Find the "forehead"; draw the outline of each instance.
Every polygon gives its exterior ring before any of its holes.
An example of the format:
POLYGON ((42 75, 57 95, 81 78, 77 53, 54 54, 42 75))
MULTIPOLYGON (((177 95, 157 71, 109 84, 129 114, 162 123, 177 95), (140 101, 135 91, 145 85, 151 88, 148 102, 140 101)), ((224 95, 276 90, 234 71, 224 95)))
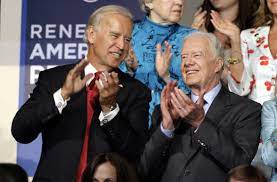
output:
POLYGON ((209 48, 211 45, 209 39, 207 37, 199 35, 196 35, 189 37, 184 40, 183 49, 182 48, 182 53, 195 52, 201 51, 202 52, 209 52, 210 49, 209 48))

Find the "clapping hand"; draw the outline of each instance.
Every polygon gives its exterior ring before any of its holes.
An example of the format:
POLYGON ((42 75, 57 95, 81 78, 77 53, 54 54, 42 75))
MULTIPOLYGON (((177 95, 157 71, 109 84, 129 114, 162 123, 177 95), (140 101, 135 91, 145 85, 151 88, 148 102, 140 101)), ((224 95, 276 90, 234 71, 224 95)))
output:
POLYGON ((167 83, 169 83, 170 79, 170 75, 169 70, 170 62, 172 55, 171 50, 171 46, 166 40, 165 43, 165 51, 162 51, 162 47, 161 44, 157 44, 156 49, 156 69, 159 76, 167 83))
POLYGON ((191 26, 193 28, 204 32, 208 32, 207 31, 205 27, 205 24, 207 11, 202 11, 202 10, 201 6, 194 14, 194 17, 193 22, 191 26))
POLYGON ((216 30, 230 38, 231 44, 234 43, 240 43, 240 30, 235 24, 228 20, 222 18, 216 11, 212 10, 211 15, 212 18, 211 21, 214 26, 216 30))
POLYGON ((118 92, 120 88, 118 73, 113 72, 109 73, 105 71, 100 75, 100 79, 95 82, 97 87, 99 91, 99 102, 101 106, 103 112, 109 112, 111 107, 116 105, 116 100, 118 92))
POLYGON ((195 104, 181 89, 180 89, 176 87, 174 88, 174 92, 171 93, 171 103, 173 107, 174 112, 176 112, 179 118, 193 126, 193 127, 198 128, 200 125, 204 120, 205 116, 205 112, 203 108, 204 102, 204 98, 203 100, 204 95, 204 91, 199 97, 199 98, 195 104))
POLYGON ((81 78, 81 74, 84 70, 84 69, 89 62, 86 60, 82 60, 81 62, 76 65, 73 69, 71 69, 67 75, 64 83, 61 90, 61 94, 64 100, 66 100, 72 96, 73 94, 77 93, 82 89, 85 87, 86 83, 93 75, 94 74, 90 74, 86 75, 82 80, 81 78))

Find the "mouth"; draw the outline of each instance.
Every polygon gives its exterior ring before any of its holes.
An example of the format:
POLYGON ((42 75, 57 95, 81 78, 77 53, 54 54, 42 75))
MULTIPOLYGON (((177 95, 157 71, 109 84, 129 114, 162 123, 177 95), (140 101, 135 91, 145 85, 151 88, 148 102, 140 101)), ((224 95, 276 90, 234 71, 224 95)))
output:
POLYGON ((189 76, 197 73, 200 71, 197 69, 186 69, 185 72, 187 76, 189 76))
POLYGON ((180 14, 182 13, 182 10, 173 10, 173 13, 180 14))
POLYGON ((118 59, 121 58, 123 52, 121 51, 117 52, 111 52, 111 54, 112 54, 114 58, 118 59))

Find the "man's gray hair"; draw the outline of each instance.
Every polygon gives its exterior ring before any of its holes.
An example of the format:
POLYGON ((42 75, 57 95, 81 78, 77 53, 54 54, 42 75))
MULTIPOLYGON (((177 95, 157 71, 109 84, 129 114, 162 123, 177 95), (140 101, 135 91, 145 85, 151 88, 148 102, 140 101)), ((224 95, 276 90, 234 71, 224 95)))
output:
POLYGON ((209 39, 210 44, 209 46, 211 50, 216 57, 222 57, 220 58, 224 59, 224 50, 220 41, 219 40, 214 34, 210 33, 203 32, 197 31, 198 32, 194 32, 190 34, 184 38, 184 41, 190 37, 199 36, 205 37, 209 39))
POLYGON ((133 20, 133 16, 130 11, 126 8, 121 6, 115 5, 108 5, 100 8, 93 12, 90 16, 88 22, 86 26, 84 37, 83 39, 85 43, 88 43, 87 34, 87 30, 92 26, 96 29, 98 28, 101 22, 102 18, 109 14, 119 14, 128 18, 132 21, 133 20))

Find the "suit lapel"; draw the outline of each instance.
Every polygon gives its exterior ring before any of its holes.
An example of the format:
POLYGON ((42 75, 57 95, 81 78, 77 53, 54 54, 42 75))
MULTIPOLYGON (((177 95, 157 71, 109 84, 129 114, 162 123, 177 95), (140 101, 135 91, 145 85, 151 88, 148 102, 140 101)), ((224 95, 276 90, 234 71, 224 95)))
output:
MULTIPOLYGON (((211 120, 216 127, 218 125, 221 118, 223 118, 223 117, 228 109, 229 106, 231 105, 229 92, 222 86, 221 90, 215 98, 210 107, 205 117, 209 118, 210 122, 211 120)), ((191 133, 192 134, 187 133, 184 137, 183 135, 182 143, 183 147, 182 145, 183 153, 185 153, 187 156, 187 161, 185 165, 185 168, 189 163, 197 154, 200 150, 201 149, 198 143, 195 142, 197 141, 193 141, 191 135, 192 137, 193 131, 191 130, 186 131, 191 133), (191 146, 189 149, 185 146, 191 146)))
POLYGON ((215 126, 217 126, 220 120, 225 114, 225 113, 228 109, 228 108, 231 104, 230 98, 230 94, 224 86, 223 85, 219 93, 215 98, 210 107, 206 115, 207 119, 208 117, 210 121, 212 121, 215 126))

